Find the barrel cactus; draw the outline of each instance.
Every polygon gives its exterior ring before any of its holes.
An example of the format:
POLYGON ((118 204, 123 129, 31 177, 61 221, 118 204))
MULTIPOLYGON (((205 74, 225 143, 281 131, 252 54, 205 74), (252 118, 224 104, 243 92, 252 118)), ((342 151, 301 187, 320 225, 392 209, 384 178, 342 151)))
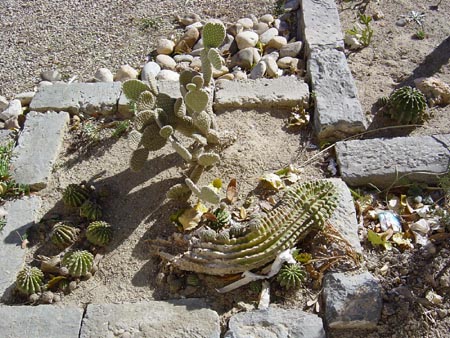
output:
POLYGON ((77 184, 69 184, 66 188, 63 193, 63 201, 66 206, 75 207, 79 207, 88 199, 89 195, 89 191, 85 188, 84 187, 77 184))
POLYGON ((81 205, 80 210, 80 216, 88 219, 89 220, 94 221, 100 219, 102 216, 102 209, 99 204, 95 202, 90 200, 87 200, 81 205))
POLYGON ((89 272, 90 272, 93 266, 93 261, 94 257, 91 253, 85 250, 79 250, 77 251, 69 252, 65 254, 62 260, 62 265, 68 269, 70 275, 74 277, 78 277, 85 276, 89 272))
POLYGON ((389 98, 388 103, 388 108, 391 118, 397 121, 398 123, 409 124, 422 123, 425 119, 426 108, 427 106, 425 96, 418 90, 409 86, 405 86, 394 91, 389 98))
POLYGON ((306 272, 301 265, 295 264, 284 264, 280 270, 277 276, 277 280, 281 286, 287 289, 293 289, 299 288, 305 279, 306 275, 306 272))
POLYGON ((229 213, 226 209, 218 208, 213 212, 213 213, 217 220, 209 222, 208 226, 215 230, 221 229, 229 224, 231 217, 229 213))
POLYGON ((52 243, 61 248, 67 247, 72 244, 76 241, 78 237, 79 229, 69 225, 62 222, 58 222, 53 228, 50 237, 52 243))
POLYGON ((21 293, 29 295, 35 293, 40 292, 42 284, 43 284, 44 274, 39 268, 35 267, 26 266, 25 268, 20 271, 17 275, 16 282, 16 287, 21 293))
POLYGON ((88 241, 95 245, 101 246, 105 246, 111 241, 112 235, 112 229, 111 225, 106 222, 102 221, 97 221, 90 223, 87 229, 86 234, 88 241))

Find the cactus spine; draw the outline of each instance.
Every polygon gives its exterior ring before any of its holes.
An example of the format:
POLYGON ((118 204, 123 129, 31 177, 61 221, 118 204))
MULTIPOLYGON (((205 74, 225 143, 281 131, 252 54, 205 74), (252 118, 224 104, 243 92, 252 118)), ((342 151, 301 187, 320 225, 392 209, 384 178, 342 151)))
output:
POLYGON ((39 268, 35 267, 26 266, 25 268, 20 271, 17 275, 16 282, 16 287, 21 293, 29 295, 31 294, 36 293, 41 291, 41 287, 43 283, 44 275, 42 271, 39 268))
POLYGON ((90 223, 87 229, 86 234, 88 241, 95 245, 101 246, 105 246, 111 241, 112 235, 112 229, 111 225, 106 222, 102 221, 97 221, 90 223))
POLYGON ((78 277, 85 276, 92 269, 93 265, 93 261, 94 257, 91 253, 85 250, 81 250, 77 251, 69 252, 64 255, 61 264, 68 269, 70 275, 74 277, 78 277))
POLYGON ((399 123, 408 124, 413 124, 422 122, 425 120, 426 104, 425 96, 418 90, 409 86, 405 86, 394 91, 389 98, 388 103, 388 107, 391 118, 395 120, 399 123))

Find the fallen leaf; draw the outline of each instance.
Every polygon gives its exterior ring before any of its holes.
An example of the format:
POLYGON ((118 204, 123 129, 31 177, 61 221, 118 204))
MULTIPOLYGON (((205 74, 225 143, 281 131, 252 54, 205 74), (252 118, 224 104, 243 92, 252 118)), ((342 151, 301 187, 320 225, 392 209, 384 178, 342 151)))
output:
POLYGON ((408 249, 413 247, 411 243, 411 240, 407 238, 405 238, 404 233, 397 233, 392 236, 392 241, 400 247, 408 249))
POLYGON ((184 231, 188 231, 196 228, 201 220, 202 215, 208 211, 208 210, 203 204, 199 203, 198 203, 192 208, 187 209, 178 217, 178 221, 182 226, 184 231))
POLYGON ((435 305, 441 305, 443 302, 443 297, 434 292, 435 291, 429 290, 425 296, 426 299, 435 305))
POLYGON ((208 212, 202 215, 202 217, 212 222, 216 222, 217 221, 217 217, 212 213, 208 212))
POLYGON ((229 203, 232 204, 236 202, 238 198, 237 180, 234 178, 232 179, 231 179, 227 187, 226 194, 226 198, 229 203))
POLYGON ((68 278, 64 276, 55 276, 57 277, 53 277, 48 283, 47 286, 49 290, 56 288, 61 280, 64 280, 68 278))
POLYGON ((271 173, 265 175, 260 178, 260 181, 264 183, 271 188, 275 190, 279 190, 285 187, 280 177, 278 175, 271 173))
POLYGON ((245 220, 247 217, 247 210, 243 207, 241 207, 239 211, 239 215, 240 219, 245 220))
POLYGON ((371 244, 375 246, 379 246, 377 245, 383 246, 386 250, 390 250, 392 247, 391 243, 389 243, 383 233, 380 234, 376 233, 370 229, 368 229, 368 239, 371 244))

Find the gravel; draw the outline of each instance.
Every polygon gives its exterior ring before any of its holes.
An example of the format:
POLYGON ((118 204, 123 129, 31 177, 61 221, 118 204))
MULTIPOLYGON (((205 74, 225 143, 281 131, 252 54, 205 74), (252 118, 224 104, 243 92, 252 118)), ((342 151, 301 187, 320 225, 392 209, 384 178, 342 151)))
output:
POLYGON ((258 17, 267 13, 272 13, 275 7, 275 0, 144 0, 95 0, 39 0, 31 1, 3 0, 0 9, 0 66, 0 94, 10 99, 17 93, 32 90, 40 80, 40 73, 45 70, 56 69, 62 74, 64 80, 77 76, 77 81, 87 81, 92 79, 97 69, 103 67, 109 68, 114 73, 121 65, 127 64, 139 69, 145 62, 146 56, 155 49, 158 38, 181 34, 182 30, 176 19, 177 15, 182 16, 188 13, 198 13, 202 19, 219 18, 228 22, 253 14, 258 17))

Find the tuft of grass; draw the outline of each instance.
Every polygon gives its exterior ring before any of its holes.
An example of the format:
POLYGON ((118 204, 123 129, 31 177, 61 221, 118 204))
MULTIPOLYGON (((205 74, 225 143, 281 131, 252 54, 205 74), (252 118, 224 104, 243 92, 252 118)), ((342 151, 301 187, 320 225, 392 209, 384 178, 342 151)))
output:
POLYGON ((156 18, 141 18, 140 21, 140 28, 143 30, 154 29, 158 29, 161 27, 162 23, 162 19, 158 17, 156 18))
POLYGON ((11 177, 10 168, 10 162, 14 145, 14 140, 5 145, 0 145, 0 200, 7 198, 15 197, 19 197, 23 195, 28 195, 30 192, 30 188, 28 185, 20 184, 16 183, 11 177))
POLYGON ((130 127, 130 120, 125 120, 117 123, 112 135, 112 137, 119 138, 123 135, 127 133, 130 127))

